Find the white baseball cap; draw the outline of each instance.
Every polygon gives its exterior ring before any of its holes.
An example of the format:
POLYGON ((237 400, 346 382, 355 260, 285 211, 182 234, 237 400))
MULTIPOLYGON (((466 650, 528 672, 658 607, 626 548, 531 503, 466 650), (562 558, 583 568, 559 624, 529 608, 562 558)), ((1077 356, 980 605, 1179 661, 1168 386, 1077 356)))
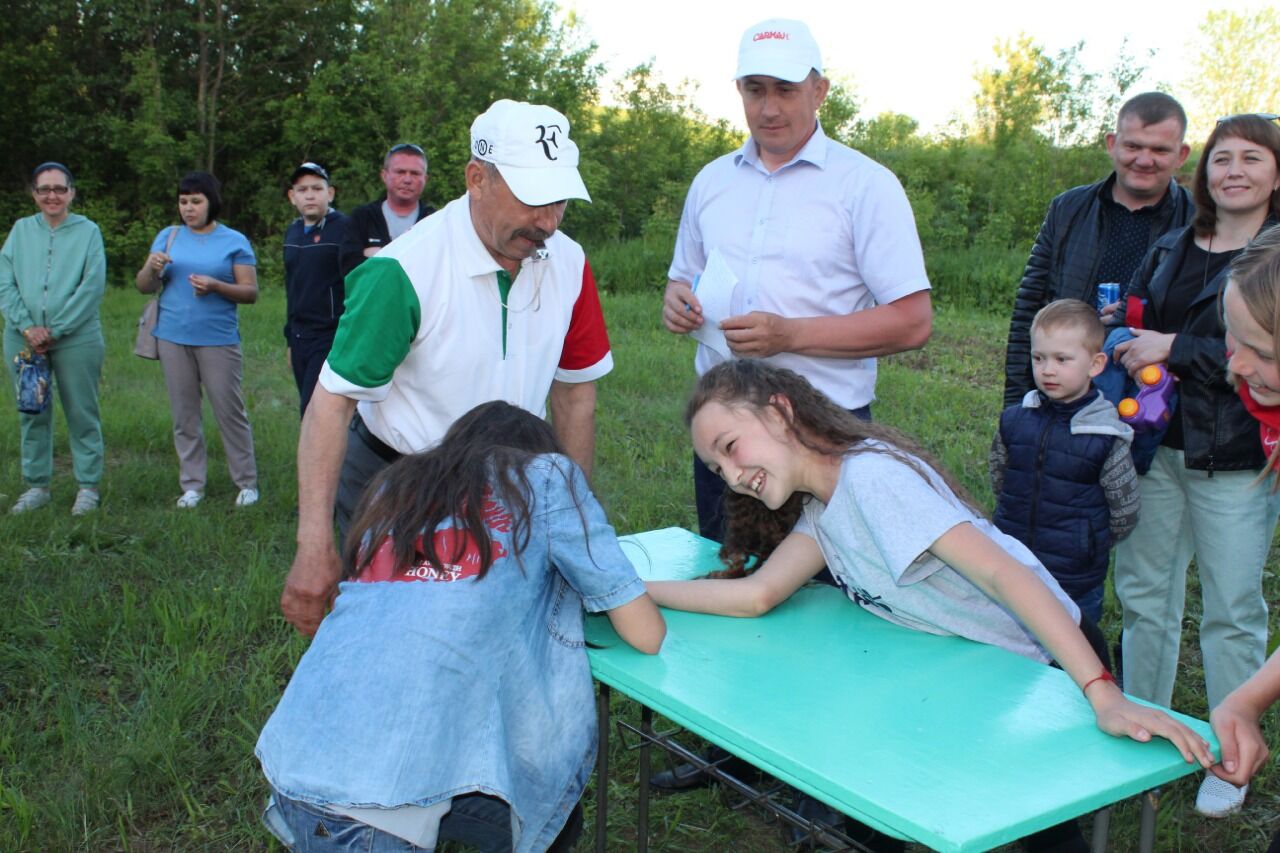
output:
POLYGON ((815 68, 820 74, 823 69, 820 50, 809 29, 803 22, 787 19, 775 18, 763 21, 748 28, 744 33, 740 43, 737 69, 734 79, 755 75, 767 76, 790 82, 801 82, 815 68))
POLYGON ((484 113, 475 119, 471 127, 471 152, 474 157, 494 164, 517 199, 527 205, 539 206, 573 198, 591 200, 578 171, 579 150, 569 136, 569 122, 564 115, 551 107, 503 99, 497 101, 484 113))

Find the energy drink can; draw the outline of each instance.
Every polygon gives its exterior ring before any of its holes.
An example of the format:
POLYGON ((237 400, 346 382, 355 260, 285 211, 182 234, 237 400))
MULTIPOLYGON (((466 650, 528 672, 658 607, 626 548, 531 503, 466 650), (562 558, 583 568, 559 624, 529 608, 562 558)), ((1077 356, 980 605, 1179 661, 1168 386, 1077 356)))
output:
POLYGON ((1101 313, 1106 306, 1118 301, 1120 293, 1120 284, 1112 282, 1110 283, 1101 283, 1097 286, 1096 305, 1097 312, 1101 313))

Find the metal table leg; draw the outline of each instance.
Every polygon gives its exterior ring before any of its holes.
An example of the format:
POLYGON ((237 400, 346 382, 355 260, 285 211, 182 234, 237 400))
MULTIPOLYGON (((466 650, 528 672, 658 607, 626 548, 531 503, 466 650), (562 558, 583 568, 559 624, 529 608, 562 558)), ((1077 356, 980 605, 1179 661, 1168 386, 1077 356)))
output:
POLYGON ((1107 807, 1096 812, 1093 816, 1091 853, 1105 853, 1108 841, 1111 815, 1111 808, 1107 807))
POLYGON ((1156 823, 1156 816, 1159 803, 1160 790, 1154 789, 1144 793, 1141 798, 1142 802, 1140 825, 1139 850, 1143 853, 1151 853, 1154 846, 1156 823))
POLYGON ((647 736, 641 740, 639 752, 639 781, 637 823, 637 853, 647 853, 648 845, 650 782, 651 739, 653 735, 653 711, 647 706, 642 705, 641 731, 647 736))
POLYGON ((605 853, 607 836, 608 757, 610 708, 610 687, 601 681, 597 698, 598 735, 596 773, 597 804, 596 819, 596 853, 605 853))

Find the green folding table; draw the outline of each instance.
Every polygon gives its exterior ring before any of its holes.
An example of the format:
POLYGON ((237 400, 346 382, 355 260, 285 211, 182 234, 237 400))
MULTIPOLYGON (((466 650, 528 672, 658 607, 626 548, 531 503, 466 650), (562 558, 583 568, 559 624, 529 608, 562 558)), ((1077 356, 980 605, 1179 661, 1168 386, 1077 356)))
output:
MULTIPOLYGON (((907 630, 862 611, 835 588, 814 584, 804 588, 765 616, 750 619, 664 611, 669 631, 660 655, 641 655, 619 640, 604 617, 588 619, 588 640, 603 647, 589 651, 593 675, 601 683, 597 845, 603 850, 606 799, 609 687, 618 690, 643 705, 639 842, 647 844, 648 745, 654 742, 686 755, 668 735, 654 735, 650 720, 653 711, 862 823, 941 851, 983 851, 1145 791, 1197 770, 1165 740, 1142 744, 1100 733, 1086 699, 1065 673, 987 645, 907 630)), ((623 537, 623 549, 646 580, 699 577, 718 567, 715 544, 679 527, 623 537)), ((1185 723, 1217 745, 1206 722, 1174 714, 1185 723)), ((1147 808, 1142 835, 1148 850, 1153 837, 1154 811, 1147 808)))

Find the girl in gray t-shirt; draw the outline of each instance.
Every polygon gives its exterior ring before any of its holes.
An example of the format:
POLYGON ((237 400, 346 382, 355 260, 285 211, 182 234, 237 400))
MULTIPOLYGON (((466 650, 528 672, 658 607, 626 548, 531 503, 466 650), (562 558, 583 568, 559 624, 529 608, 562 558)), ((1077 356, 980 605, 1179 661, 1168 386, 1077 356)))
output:
POLYGON ((647 583, 656 603, 676 609, 735 616, 757 616, 780 604, 826 565, 851 599, 874 614, 910 628, 989 643, 1042 662, 1056 660, 1087 696, 1102 731, 1147 742, 1155 734, 1174 743, 1187 761, 1197 760, 1206 768, 1214 763, 1206 741, 1159 710, 1128 701, 1079 629, 1079 610, 1026 548, 991 525, 960 485, 911 439, 889 427, 860 420, 830 401, 796 373, 751 359, 726 361, 703 374, 685 412, 696 453, 731 488, 726 497, 726 538, 722 555, 735 575, 754 557, 763 562, 748 576, 647 583))

